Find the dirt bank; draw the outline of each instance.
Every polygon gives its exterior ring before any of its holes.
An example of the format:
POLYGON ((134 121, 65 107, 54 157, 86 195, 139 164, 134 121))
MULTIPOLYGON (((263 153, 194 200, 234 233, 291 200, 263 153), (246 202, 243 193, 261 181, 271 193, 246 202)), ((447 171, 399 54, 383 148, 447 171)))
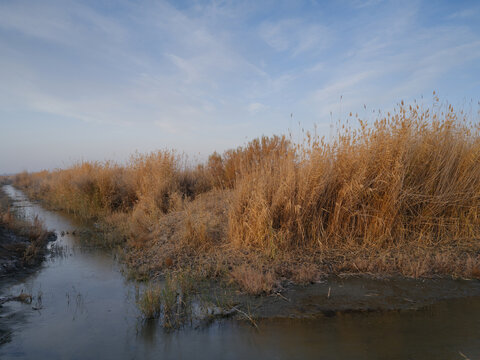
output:
POLYGON ((281 292, 264 297, 250 298, 248 302, 253 315, 259 318, 307 318, 328 317, 353 312, 391 311, 400 310, 417 310, 442 301, 471 297, 480 297, 480 280, 463 280, 447 278, 418 279, 399 277, 376 278, 369 276, 356 276, 343 277, 331 276, 320 282, 305 286, 291 285, 281 292))
POLYGON ((0 189, 0 277, 30 268, 39 264, 44 258, 47 243, 56 239, 55 233, 47 231, 39 219, 35 218, 32 223, 25 220, 20 219, 15 216, 14 212, 10 210, 10 203, 8 198, 0 189))
POLYGON ((0 226, 0 276, 4 276, 13 273, 38 265, 44 258, 46 244, 50 241, 54 241, 56 237, 54 233, 49 233, 45 239, 37 239, 37 241, 32 241, 27 237, 7 228, 0 226))

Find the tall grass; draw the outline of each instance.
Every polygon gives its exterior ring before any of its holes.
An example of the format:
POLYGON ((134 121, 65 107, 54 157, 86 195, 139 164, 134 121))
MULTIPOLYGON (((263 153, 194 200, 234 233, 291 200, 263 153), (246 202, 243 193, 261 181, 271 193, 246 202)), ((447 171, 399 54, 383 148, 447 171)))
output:
MULTIPOLYGON (((123 166, 112 163, 83 162, 64 170, 17 175, 16 184, 51 204, 84 217, 94 217, 123 230, 138 263, 151 263, 150 269, 158 269, 167 264, 181 267, 200 258, 240 269, 243 261, 270 263, 291 261, 307 264, 308 274, 318 274, 308 263, 315 263, 324 271, 388 272, 396 270, 415 277, 435 273, 453 273, 468 276, 479 271, 480 201, 480 127, 451 106, 422 109, 419 105, 407 106, 402 103, 394 112, 368 125, 352 116, 359 126, 340 128, 335 138, 329 142, 306 133, 302 144, 294 143, 286 136, 262 137, 234 150, 212 154, 204 165, 189 165, 185 157, 169 150, 144 155, 136 154, 123 166)), ((237 271, 236 278, 243 278, 242 273, 237 271)))
POLYGON ((301 247, 322 249, 337 248, 378 248, 410 243, 429 245, 448 243, 469 242, 479 237, 480 175, 480 140, 478 126, 458 118, 451 106, 446 113, 432 115, 429 110, 421 112, 418 106, 407 108, 402 106, 397 113, 378 120, 370 127, 360 121, 360 129, 345 129, 331 145, 310 137, 300 146, 278 147, 277 151, 266 154, 250 168, 240 169, 229 219, 229 232, 231 240, 240 246, 287 250, 301 247))

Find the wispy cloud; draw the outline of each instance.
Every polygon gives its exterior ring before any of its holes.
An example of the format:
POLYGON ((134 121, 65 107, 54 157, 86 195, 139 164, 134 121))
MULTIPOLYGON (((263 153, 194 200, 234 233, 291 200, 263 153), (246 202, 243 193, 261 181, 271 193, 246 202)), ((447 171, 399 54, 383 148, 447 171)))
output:
POLYGON ((259 30, 260 37, 272 48, 279 52, 288 52, 291 56, 296 56, 309 51, 313 50, 317 52, 323 50, 331 40, 332 35, 327 27, 321 24, 304 22, 302 19, 283 19, 275 22, 267 21, 261 24, 259 30))
POLYGON ((268 108, 267 106, 263 104, 258 102, 253 102, 255 103, 250 103, 247 107, 248 111, 252 114, 255 114, 267 109, 268 108))
POLYGON ((67 5, 53 2, 41 4, 17 3, 2 4, 0 24, 7 34, 21 34, 24 38, 12 40, 6 36, 5 48, 12 53, 12 58, 1 60, 4 80, 0 90, 16 98, 23 106, 83 120, 125 123, 139 121, 157 123, 171 119, 171 128, 183 122, 190 123, 189 116, 196 116, 197 121, 203 121, 219 103, 235 93, 234 85, 224 81, 229 77, 238 85, 262 74, 258 69, 220 39, 198 19, 190 18, 167 3, 157 3, 153 9, 125 3, 130 13, 128 21, 112 18, 72 1, 67 5), (27 49, 36 39, 45 42, 44 47, 34 51, 27 49), (52 45, 61 58, 56 58, 46 53, 52 45), (23 74, 23 81, 7 75, 14 72, 23 74), (24 51, 34 52, 33 56, 24 57, 24 51), (42 57, 51 64, 41 63, 42 57), (78 59, 68 59, 77 55, 78 59))
POLYGON ((480 8, 477 4, 477 6, 463 9, 459 11, 457 11, 447 17, 450 19, 464 19, 475 18, 476 16, 477 20, 480 13, 480 8))
POLYGON ((138 2, 123 0, 113 2, 86 2, 74 0, 16 1, 0 1, 0 108, 13 114, 28 111, 49 116, 114 127, 143 128, 159 132, 158 142, 172 143, 174 138, 176 146, 195 148, 192 138, 200 144, 198 133, 216 137, 197 146, 226 146, 227 138, 232 147, 248 138, 267 133, 286 131, 291 121, 290 114, 307 125, 315 121, 330 122, 330 111, 355 111, 365 104, 375 107, 389 106, 403 98, 415 97, 436 90, 460 96, 473 91, 472 96, 480 96, 478 87, 480 50, 480 27, 474 20, 479 8, 468 4, 439 1, 436 8, 427 1, 415 0, 400 3, 392 1, 290 2, 245 2, 213 1, 177 3, 172 1, 138 2))
POLYGON ((387 14, 379 20, 370 23, 357 35, 352 35, 350 48, 343 60, 335 64, 329 63, 325 68, 331 67, 331 74, 326 83, 311 92, 304 102, 305 106, 313 107, 324 116, 340 108, 354 112, 362 109, 365 104, 371 107, 390 107, 402 99, 411 99, 433 91, 443 89, 443 79, 447 74, 464 71, 465 64, 480 59, 480 33, 462 24, 423 23, 422 16, 418 3, 403 5, 399 12, 387 14))

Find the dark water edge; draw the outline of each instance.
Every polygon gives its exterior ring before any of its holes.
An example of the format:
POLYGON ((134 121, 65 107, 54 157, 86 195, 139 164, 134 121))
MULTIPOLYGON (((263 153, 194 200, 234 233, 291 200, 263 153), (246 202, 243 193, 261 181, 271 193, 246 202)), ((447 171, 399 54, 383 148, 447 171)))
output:
POLYGON ((188 324, 174 331, 165 331, 158 321, 142 321, 135 300, 139 285, 125 278, 112 252, 87 245, 71 232, 78 227, 74 220, 30 202, 20 191, 8 185, 5 189, 26 217, 39 216, 49 229, 55 229, 59 237, 51 246, 61 250, 48 257, 36 272, 0 279, 0 296, 29 292, 34 298, 31 304, 9 302, 0 307, 0 334, 3 340, 0 350, 0 359, 248 359, 252 358, 279 359, 464 359, 462 354, 471 359, 480 359, 480 282, 448 279, 419 280, 399 278, 375 279, 364 277, 333 277, 312 286, 291 286, 283 294, 257 298, 239 298, 256 318, 257 329, 248 321, 225 319, 204 323, 188 324))

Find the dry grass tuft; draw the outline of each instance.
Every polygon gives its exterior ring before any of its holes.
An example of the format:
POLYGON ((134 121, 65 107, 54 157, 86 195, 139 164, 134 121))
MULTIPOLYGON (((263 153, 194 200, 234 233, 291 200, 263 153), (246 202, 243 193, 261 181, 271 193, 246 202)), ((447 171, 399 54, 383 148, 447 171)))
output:
POLYGON ((241 265, 232 269, 231 275, 232 279, 239 285, 242 290, 249 294, 254 295, 258 295, 266 293, 270 293, 273 289, 275 285, 275 279, 273 273, 270 271, 265 272, 260 269, 247 265, 241 265))
POLYGON ((469 273, 470 278, 476 279, 480 279, 480 255, 476 255, 478 256, 475 258, 470 256, 467 258, 466 265, 466 271, 467 277, 469 273))
POLYGON ((292 272, 291 278, 295 283, 302 284, 306 284, 313 283, 319 280, 322 275, 322 273, 315 264, 309 263, 305 263, 307 264, 302 264, 295 267, 292 272))
POLYGON ((142 293, 137 300, 137 305, 142 314, 145 319, 153 319, 159 317, 161 310, 161 303, 162 289, 159 285, 153 284, 148 285, 142 293))

